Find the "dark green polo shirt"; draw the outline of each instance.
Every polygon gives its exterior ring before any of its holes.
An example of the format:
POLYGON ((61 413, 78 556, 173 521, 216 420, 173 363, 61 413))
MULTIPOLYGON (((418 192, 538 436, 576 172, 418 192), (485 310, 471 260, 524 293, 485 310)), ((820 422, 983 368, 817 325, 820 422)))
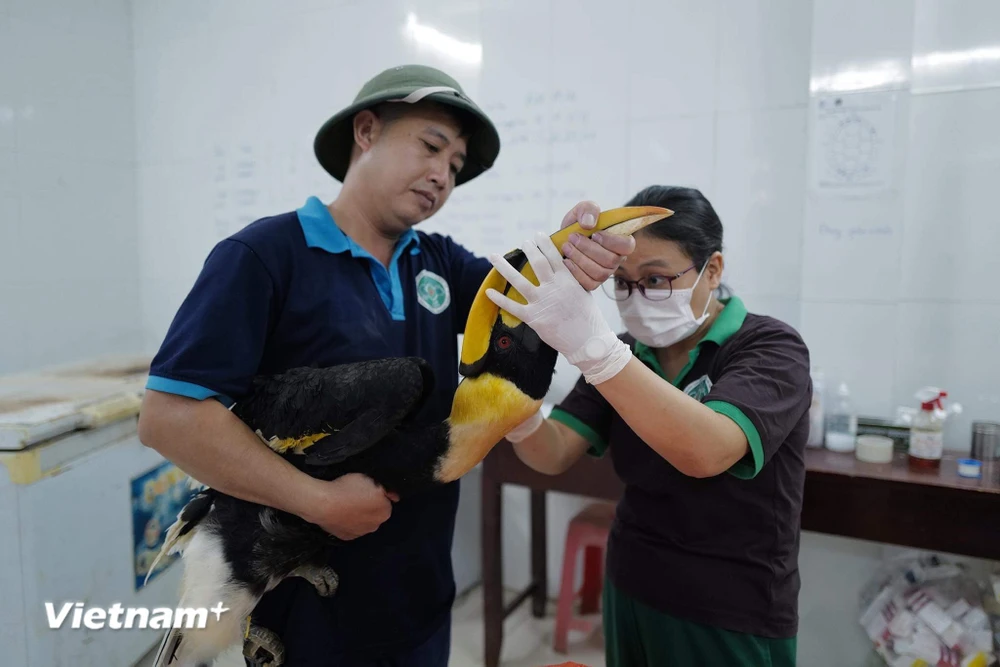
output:
POLYGON ((581 378, 570 395, 552 411, 551 418, 572 428, 591 443, 590 453, 600 456, 609 450, 615 470, 626 486, 618 507, 608 547, 608 576, 618 589, 655 609, 688 620, 734 631, 774 638, 788 638, 797 634, 799 523, 804 480, 804 450, 809 428, 808 411, 812 396, 808 349, 795 329, 773 318, 748 313, 740 298, 729 299, 707 334, 690 354, 687 366, 674 378, 667 378, 652 350, 627 335, 622 336, 642 362, 679 389, 738 424, 748 439, 750 451, 727 472, 704 480, 684 475, 643 442, 598 392, 581 378))

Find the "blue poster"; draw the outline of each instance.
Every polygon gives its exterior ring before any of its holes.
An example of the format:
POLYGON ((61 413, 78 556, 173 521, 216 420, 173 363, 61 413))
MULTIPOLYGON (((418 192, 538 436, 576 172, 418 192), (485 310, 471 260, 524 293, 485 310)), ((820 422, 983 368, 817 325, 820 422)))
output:
MULTIPOLYGON (((131 480, 132 521, 133 530, 135 590, 141 589, 145 584, 146 575, 163 546, 168 528, 175 522, 179 513, 196 492, 190 488, 188 476, 168 460, 131 480)), ((177 553, 162 557, 149 578, 150 582, 178 558, 177 553)))

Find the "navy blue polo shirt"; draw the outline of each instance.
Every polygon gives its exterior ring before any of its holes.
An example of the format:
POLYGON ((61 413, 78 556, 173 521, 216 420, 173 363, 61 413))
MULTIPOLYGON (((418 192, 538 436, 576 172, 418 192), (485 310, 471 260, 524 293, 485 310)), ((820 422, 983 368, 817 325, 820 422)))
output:
MULTIPOLYGON (((487 259, 474 256, 449 237, 410 230, 399 239, 388 269, 340 230, 324 204, 313 196, 299 210, 258 220, 213 247, 189 295, 184 299, 151 366, 147 388, 202 399, 213 397, 229 405, 247 392, 254 375, 276 373, 300 366, 322 366, 384 357, 417 356, 427 359, 435 372, 436 390, 420 417, 431 421, 447 418, 458 381, 458 335, 463 331, 474 296, 491 267, 487 259)), ((459 490, 457 482, 394 504, 392 517, 375 532, 339 546, 330 563, 341 577, 337 595, 320 603, 310 585, 294 577, 264 597, 254 617, 286 635, 290 659, 297 651, 293 632, 305 632, 332 651, 367 652, 369 647, 404 648, 420 643, 444 622, 455 596, 450 553, 459 490)))

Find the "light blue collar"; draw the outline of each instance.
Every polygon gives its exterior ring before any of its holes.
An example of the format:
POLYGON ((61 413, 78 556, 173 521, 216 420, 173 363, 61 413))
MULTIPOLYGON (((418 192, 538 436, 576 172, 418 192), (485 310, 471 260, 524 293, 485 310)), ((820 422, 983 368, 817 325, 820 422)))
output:
MULTIPOLYGON (((326 206, 317 197, 311 196, 297 212, 301 227, 308 247, 321 249, 332 254, 348 252, 355 257, 371 257, 370 253, 363 249, 339 228, 326 206)), ((419 253, 419 236, 411 227, 400 237, 393 255, 397 256, 410 245, 410 254, 419 253)))

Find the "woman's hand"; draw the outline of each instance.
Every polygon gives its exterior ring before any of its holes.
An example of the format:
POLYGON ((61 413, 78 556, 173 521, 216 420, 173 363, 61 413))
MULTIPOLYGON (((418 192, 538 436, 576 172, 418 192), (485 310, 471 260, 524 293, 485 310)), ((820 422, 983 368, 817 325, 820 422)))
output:
MULTIPOLYGON (((635 240, 630 236, 603 235, 598 231, 591 238, 574 234, 561 248, 563 255, 569 260, 566 266, 582 287, 588 291, 593 291, 612 276, 614 272, 635 248, 635 240)), ((591 201, 583 201, 574 206, 563 218, 560 230, 578 222, 583 229, 593 229, 601 210, 596 203, 591 201)))
POLYGON ((581 284, 570 269, 571 260, 562 257, 549 237, 539 233, 533 241, 525 241, 521 246, 539 282, 537 287, 507 262, 502 256, 494 254, 490 259, 496 269, 526 300, 528 304, 520 304, 491 288, 485 293, 493 302, 531 327, 544 342, 563 355, 582 372, 587 381, 596 384, 608 380, 620 371, 632 356, 628 347, 616 336, 607 323, 590 294, 581 284))

